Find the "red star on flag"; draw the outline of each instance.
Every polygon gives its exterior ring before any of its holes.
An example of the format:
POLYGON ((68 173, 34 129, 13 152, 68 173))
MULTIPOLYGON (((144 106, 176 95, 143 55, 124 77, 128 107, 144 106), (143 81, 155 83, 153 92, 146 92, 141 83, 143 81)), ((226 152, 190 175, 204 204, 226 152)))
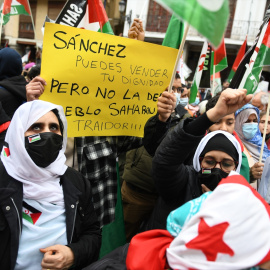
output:
POLYGON ((185 246, 190 249, 197 249, 202 251, 206 257, 208 261, 216 261, 217 255, 219 253, 228 254, 232 257, 234 255, 234 251, 223 241, 223 236, 225 232, 229 225, 229 223, 228 222, 224 222, 213 226, 212 227, 207 224, 203 218, 201 218, 198 228, 198 234, 195 238, 188 242, 185 246))
POLYGON ((204 66, 204 62, 202 62, 202 64, 197 67, 199 67, 199 71, 201 71, 202 70, 204 66))

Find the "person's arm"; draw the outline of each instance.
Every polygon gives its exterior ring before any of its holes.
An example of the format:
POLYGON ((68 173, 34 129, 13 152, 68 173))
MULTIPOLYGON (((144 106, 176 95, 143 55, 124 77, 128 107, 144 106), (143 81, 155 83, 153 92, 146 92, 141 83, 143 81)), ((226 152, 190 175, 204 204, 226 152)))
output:
POLYGON ((251 99, 252 95, 246 96, 246 90, 238 90, 228 89, 223 91, 215 107, 211 109, 193 121, 183 127, 183 128, 179 125, 167 135, 161 143, 155 154, 153 161, 153 177, 159 194, 166 200, 171 200, 180 195, 187 182, 189 176, 188 170, 183 163, 187 157, 188 153, 195 150, 206 131, 213 123, 218 121, 226 115, 232 113, 247 103, 251 99))
POLYGON ((174 94, 164 91, 158 99, 157 106, 157 115, 152 116, 147 122, 144 129, 144 136, 143 140, 137 137, 123 136, 113 137, 114 145, 116 145, 118 154, 122 153, 141 146, 143 142, 145 148, 151 156, 153 155, 157 147, 168 130, 170 125, 170 116, 174 109, 176 104, 176 98, 174 94))
POLYGON ((171 121, 171 115, 176 105, 176 99, 175 94, 164 91, 158 99, 157 108, 157 114, 149 119, 145 125, 143 143, 145 148, 150 155, 154 156, 156 150, 159 145, 167 133, 170 128, 171 121))
POLYGON ((98 259, 101 243, 101 232, 99 224, 94 208, 92 200, 92 194, 89 181, 83 177, 85 186, 82 192, 84 196, 83 199, 82 210, 83 208, 83 216, 79 213, 76 214, 81 216, 81 222, 82 220, 80 231, 81 231, 78 241, 71 243, 67 245, 72 251, 74 254, 74 264, 72 269, 79 270, 85 267, 98 259))

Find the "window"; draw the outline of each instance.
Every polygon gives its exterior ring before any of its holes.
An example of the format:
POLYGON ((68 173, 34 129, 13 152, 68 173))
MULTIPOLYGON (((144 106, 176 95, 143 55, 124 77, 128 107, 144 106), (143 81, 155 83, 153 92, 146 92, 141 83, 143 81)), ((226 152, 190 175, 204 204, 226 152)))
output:
POLYGON ((171 14, 166 10, 158 4, 152 0, 150 0, 148 14, 146 29, 146 31, 159 32, 166 32, 171 16, 171 14))
MULTIPOLYGON (((31 17, 32 16, 20 15, 19 22, 19 38, 23 38, 34 39, 34 34, 32 22, 31 17)), ((32 14, 34 22, 35 24, 36 10, 37 2, 35 1, 29 1, 30 7, 32 14)))

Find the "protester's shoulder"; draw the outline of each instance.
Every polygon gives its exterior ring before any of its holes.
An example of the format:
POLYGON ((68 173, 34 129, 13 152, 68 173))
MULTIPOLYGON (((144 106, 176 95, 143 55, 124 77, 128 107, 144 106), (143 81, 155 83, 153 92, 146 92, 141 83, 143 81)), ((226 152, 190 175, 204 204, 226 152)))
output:
POLYGON ((16 76, 15 76, 8 78, 4 79, 0 81, 0 85, 3 85, 4 88, 4 85, 9 84, 13 84, 20 85, 24 86, 27 85, 27 81, 25 80, 24 76, 20 75, 16 76))
POLYGON ((67 180, 68 178, 68 182, 69 181, 81 191, 85 191, 85 189, 89 189, 90 187, 90 183, 81 173, 74 169, 70 167, 68 167, 64 175, 67 180))

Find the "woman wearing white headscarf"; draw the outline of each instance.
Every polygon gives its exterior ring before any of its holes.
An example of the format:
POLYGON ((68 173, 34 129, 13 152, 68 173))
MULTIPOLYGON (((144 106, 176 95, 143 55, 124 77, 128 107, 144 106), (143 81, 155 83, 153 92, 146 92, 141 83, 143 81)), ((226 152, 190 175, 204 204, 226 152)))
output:
POLYGON ((18 108, 13 117, 6 136, 4 146, 1 153, 0 174, 0 264, 3 269, 45 269, 81 269, 97 259, 100 246, 100 232, 99 227, 92 203, 91 190, 89 183, 76 171, 65 165, 65 151, 67 139, 67 124, 62 107, 43 101, 32 101, 24 104, 18 108))

